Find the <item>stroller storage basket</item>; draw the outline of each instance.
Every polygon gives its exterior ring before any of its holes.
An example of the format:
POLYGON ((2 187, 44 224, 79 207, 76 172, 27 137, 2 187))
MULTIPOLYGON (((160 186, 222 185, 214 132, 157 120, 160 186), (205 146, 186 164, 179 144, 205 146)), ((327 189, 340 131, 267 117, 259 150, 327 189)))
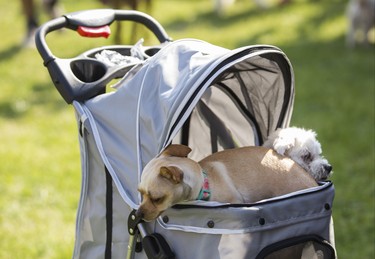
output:
MULTIPOLYGON (((64 16, 61 20, 49 22, 50 29, 41 28, 38 35, 37 46, 56 86, 66 101, 74 105, 78 125, 82 167, 82 188, 78 211, 74 258, 290 258, 335 258, 335 252, 332 213, 334 187, 331 182, 321 182, 317 187, 249 204, 228 204, 198 201, 179 204, 167 210, 155 221, 133 225, 134 213, 142 200, 137 189, 143 167, 169 144, 174 143, 189 145, 192 149, 191 158, 197 160, 218 151, 236 147, 260 145, 275 129, 289 126, 294 100, 294 77, 292 67, 286 55, 277 47, 265 45, 248 46, 232 50, 219 47, 200 40, 186 39, 171 42, 160 25, 150 25, 151 30, 160 36, 161 46, 142 47, 146 58, 135 71, 133 66, 119 66, 112 68, 95 59, 95 54, 107 49, 129 56, 129 46, 111 46, 90 50, 73 59, 60 59, 53 56, 43 39, 46 34, 54 28, 93 22, 86 15, 104 16, 97 25, 109 24, 117 17, 129 17, 127 11, 109 10, 100 10, 64 16), (103 93, 105 85, 114 77, 124 77, 117 84, 117 90, 109 93, 103 93)), ((133 21, 139 13, 131 12, 133 21)))

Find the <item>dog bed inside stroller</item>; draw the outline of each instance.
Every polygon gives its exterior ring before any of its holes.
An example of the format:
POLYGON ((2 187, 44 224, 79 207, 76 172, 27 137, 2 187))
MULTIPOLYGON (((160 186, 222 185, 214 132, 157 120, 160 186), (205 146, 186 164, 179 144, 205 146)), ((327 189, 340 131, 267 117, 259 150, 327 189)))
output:
MULTIPOLYGON (((268 135, 278 128, 287 127, 290 121, 294 98, 294 77, 291 65, 285 54, 278 47, 263 45, 246 46, 231 51, 199 40, 185 39, 171 42, 167 40, 162 41, 162 45, 153 47, 151 56, 145 54, 146 60, 134 66, 118 69, 108 67, 93 57, 104 49, 112 49, 125 53, 121 47, 106 47, 89 51, 77 59, 63 60, 50 56, 46 64, 52 77, 64 77, 56 86, 66 101, 74 104, 78 124, 82 166, 82 189, 77 218, 76 238, 74 258, 197 258, 335 258, 333 227, 331 215, 334 193, 332 182, 323 182, 317 187, 251 204, 226 204, 215 202, 196 201, 177 205, 166 211, 155 221, 133 226, 134 212, 142 201, 137 189, 143 167, 171 143, 185 144, 192 148, 191 158, 197 160, 220 150, 245 146, 261 145, 268 135), (100 77, 85 81, 77 77, 76 68, 60 64, 73 64, 82 59, 91 66, 103 67, 100 77), (97 90, 109 81, 105 77, 126 75, 117 83, 117 91, 106 93, 97 90), (76 89, 81 87, 95 88, 82 94, 76 89)), ((117 13, 130 14, 125 11, 104 10, 94 12, 115 18, 117 13)), ((38 50, 45 48, 43 38, 46 31, 42 29, 37 40, 38 50)), ((64 21, 82 22, 76 14, 64 16, 64 21)), ((92 73, 93 69, 83 70, 84 74, 92 73)), ((137 11, 131 15, 141 15, 137 11)), ((84 16, 90 16, 89 10, 84 16)))

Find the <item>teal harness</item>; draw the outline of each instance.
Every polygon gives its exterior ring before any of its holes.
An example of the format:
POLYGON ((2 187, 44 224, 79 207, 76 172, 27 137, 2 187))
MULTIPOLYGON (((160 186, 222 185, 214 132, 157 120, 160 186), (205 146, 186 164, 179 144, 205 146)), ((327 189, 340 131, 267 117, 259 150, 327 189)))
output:
POLYGON ((197 198, 197 200, 209 201, 211 194, 211 192, 209 188, 209 184, 208 179, 206 172, 202 171, 202 174, 204 178, 203 185, 197 198))

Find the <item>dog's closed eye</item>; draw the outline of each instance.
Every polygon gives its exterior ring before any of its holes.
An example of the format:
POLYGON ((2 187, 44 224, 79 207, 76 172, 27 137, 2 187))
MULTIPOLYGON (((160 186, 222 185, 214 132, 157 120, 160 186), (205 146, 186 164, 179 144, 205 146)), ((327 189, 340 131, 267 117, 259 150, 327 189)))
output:
POLYGON ((159 204, 163 203, 164 199, 165 201, 165 196, 161 197, 155 198, 151 198, 150 196, 150 201, 154 204, 159 204))
POLYGON ((311 162, 313 159, 313 157, 311 153, 309 152, 307 153, 306 154, 302 156, 302 159, 306 162, 311 162))
POLYGON ((144 190, 140 188, 138 188, 138 191, 144 196, 148 197, 148 198, 152 203, 156 205, 159 204, 163 203, 164 199, 165 201, 165 196, 158 197, 154 197, 149 193, 148 193, 144 190))

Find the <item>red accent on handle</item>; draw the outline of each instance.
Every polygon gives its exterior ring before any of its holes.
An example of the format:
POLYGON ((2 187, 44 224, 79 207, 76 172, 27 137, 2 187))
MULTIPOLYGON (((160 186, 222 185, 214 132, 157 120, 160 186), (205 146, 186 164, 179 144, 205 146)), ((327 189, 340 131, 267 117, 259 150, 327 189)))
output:
POLYGON ((102 37, 107 38, 111 35, 110 27, 107 25, 104 26, 98 27, 90 27, 78 26, 77 32, 82 36, 85 37, 89 37, 93 38, 102 37))

